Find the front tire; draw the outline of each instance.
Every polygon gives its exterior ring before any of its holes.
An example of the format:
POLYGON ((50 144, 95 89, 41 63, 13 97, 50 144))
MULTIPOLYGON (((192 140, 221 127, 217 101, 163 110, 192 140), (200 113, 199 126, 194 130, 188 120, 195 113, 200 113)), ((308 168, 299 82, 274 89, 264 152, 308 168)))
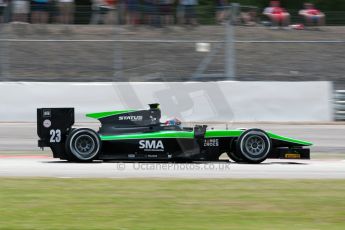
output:
POLYGON ((79 129, 74 129, 68 136, 66 142, 66 151, 68 154, 68 160, 71 161, 77 161, 86 162, 94 160, 98 155, 101 149, 101 141, 99 136, 94 130, 86 128, 81 128, 79 129))
POLYGON ((272 149, 272 142, 267 133, 262 130, 258 129, 250 129, 242 133, 237 142, 236 151, 237 155, 246 162, 249 163, 260 163, 267 159, 268 156, 272 149))
POLYGON ((237 163, 242 163, 245 161, 237 155, 236 152, 228 152, 227 154, 229 158, 233 161, 237 163))
POLYGON ((236 147, 236 142, 237 144, 236 140, 232 140, 230 144, 230 147, 227 153, 228 157, 233 161, 237 163, 242 163, 245 161, 237 154, 236 147))

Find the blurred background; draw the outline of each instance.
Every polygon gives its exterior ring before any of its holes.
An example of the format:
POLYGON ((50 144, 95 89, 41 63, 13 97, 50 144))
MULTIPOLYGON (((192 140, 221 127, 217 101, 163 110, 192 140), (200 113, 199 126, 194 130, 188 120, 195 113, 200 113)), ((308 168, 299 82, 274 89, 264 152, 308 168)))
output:
MULTIPOLYGON (((276 3, 265 0, 230 1, 222 0, 77 0, 0 0, 0 81, 79 82, 156 82, 215 81, 229 80, 248 81, 330 81, 334 83, 336 109, 343 110, 345 82, 344 77, 345 43, 345 2, 341 0, 318 0, 310 1, 318 11, 309 19, 300 12, 305 9, 305 2, 294 0, 280 1, 280 9, 290 15, 277 24, 266 12, 269 6, 276 3), (316 14, 323 14, 322 20, 316 14)), ((344 119, 342 114, 337 119, 344 119)))

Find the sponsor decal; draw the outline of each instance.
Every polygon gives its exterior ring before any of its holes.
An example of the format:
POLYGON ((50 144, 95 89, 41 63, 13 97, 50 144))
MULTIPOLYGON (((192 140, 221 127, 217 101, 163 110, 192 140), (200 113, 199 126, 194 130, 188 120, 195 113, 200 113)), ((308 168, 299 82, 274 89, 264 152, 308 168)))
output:
POLYGON ((47 118, 50 117, 51 117, 51 110, 45 109, 47 110, 43 110, 43 117, 47 118))
POLYGON ((300 159, 301 158, 300 154, 294 153, 287 153, 286 155, 285 153, 285 158, 288 159, 300 159))
POLYGON ((164 151, 164 146, 162 141, 160 140, 140 140, 139 143, 139 148, 144 150, 145 151, 164 151))
POLYGON ((143 116, 119 116, 119 120, 122 121, 141 121, 143 120, 143 116))
POLYGON ((156 117, 150 116, 151 122, 155 122, 157 119, 156 117))
POLYGON ((219 145, 219 139, 205 139, 204 142, 204 147, 218 147, 219 145))
POLYGON ((48 119, 47 119, 43 121, 43 125, 45 128, 49 128, 51 125, 51 121, 48 119))

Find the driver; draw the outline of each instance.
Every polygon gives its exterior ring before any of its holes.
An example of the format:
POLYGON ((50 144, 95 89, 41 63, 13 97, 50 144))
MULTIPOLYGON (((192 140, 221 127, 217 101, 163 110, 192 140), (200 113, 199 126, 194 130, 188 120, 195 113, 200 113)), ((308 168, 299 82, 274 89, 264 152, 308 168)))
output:
POLYGON ((182 122, 178 119, 176 118, 172 118, 174 119, 170 119, 165 122, 165 125, 170 126, 180 126, 182 122))

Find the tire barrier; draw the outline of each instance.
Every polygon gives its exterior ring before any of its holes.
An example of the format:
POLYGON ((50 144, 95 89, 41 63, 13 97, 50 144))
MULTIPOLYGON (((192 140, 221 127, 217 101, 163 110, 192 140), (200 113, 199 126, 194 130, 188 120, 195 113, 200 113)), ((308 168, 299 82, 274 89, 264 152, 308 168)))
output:
POLYGON ((336 90, 334 93, 334 120, 337 121, 345 121, 345 90, 336 90))

